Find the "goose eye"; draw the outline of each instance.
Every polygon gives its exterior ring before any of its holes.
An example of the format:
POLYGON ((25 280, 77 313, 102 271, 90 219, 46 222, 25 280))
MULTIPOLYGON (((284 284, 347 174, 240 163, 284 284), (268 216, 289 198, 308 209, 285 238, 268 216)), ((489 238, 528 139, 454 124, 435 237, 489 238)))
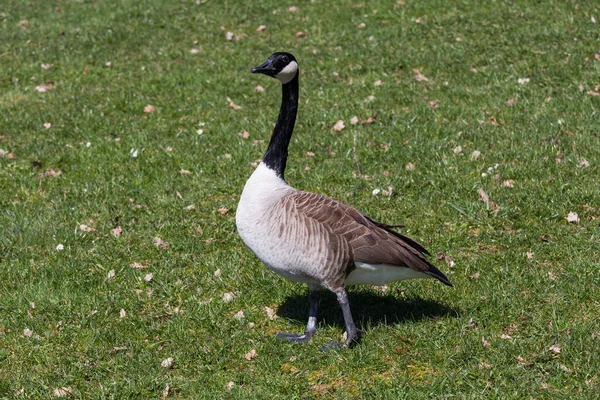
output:
POLYGON ((282 61, 287 64, 289 61, 289 59, 287 55, 283 55, 285 56, 282 56, 282 61))

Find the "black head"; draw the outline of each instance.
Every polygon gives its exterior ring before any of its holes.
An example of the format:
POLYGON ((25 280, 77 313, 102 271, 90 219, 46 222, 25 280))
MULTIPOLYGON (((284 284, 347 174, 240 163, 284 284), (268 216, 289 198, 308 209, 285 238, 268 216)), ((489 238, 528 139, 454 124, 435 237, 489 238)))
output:
POLYGON ((292 54, 285 52, 275 52, 264 63, 256 67, 252 68, 252 73, 261 73, 275 78, 279 80, 284 84, 289 83, 298 74, 298 65, 296 59, 292 54))

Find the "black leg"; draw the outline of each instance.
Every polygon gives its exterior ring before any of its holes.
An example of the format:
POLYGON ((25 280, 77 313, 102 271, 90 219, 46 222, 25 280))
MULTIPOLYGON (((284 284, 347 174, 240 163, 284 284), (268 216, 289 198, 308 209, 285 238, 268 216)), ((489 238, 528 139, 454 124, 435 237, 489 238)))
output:
POLYGON ((309 341, 316 332, 317 328, 317 317, 320 300, 320 291, 316 290, 311 290, 309 297, 309 316, 307 325, 304 334, 282 333, 284 332, 277 333, 276 338, 286 340, 290 342, 297 343, 305 343, 309 341))
POLYGON ((350 348, 357 344, 360 340, 360 331, 356 327, 353 320, 350 308, 347 292, 343 288, 335 292, 339 304, 342 310, 344 318, 346 330, 347 338, 345 343, 337 342, 333 342, 326 345, 325 348, 326 350, 330 349, 334 349, 344 347, 350 348))

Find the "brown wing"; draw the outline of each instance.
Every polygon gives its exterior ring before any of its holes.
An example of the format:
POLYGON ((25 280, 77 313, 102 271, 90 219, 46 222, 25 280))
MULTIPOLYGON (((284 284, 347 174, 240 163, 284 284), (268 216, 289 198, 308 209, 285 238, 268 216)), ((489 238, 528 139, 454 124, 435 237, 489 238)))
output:
POLYGON ((411 268, 436 278, 446 284, 451 285, 447 278, 427 260, 424 254, 429 254, 423 246, 409 238, 391 230, 391 226, 375 221, 361 212, 339 201, 323 196, 307 192, 298 191, 288 197, 285 201, 292 201, 297 211, 321 225, 337 238, 349 246, 351 261, 356 261, 373 264, 385 264, 411 268))

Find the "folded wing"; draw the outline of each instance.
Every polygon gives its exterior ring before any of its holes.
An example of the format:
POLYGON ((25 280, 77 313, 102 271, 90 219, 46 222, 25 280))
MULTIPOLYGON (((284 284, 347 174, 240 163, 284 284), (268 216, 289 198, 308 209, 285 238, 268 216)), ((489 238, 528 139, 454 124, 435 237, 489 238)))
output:
POLYGON ((392 230, 392 226, 375 221, 361 212, 345 204, 333 199, 313 193, 298 191, 284 199, 285 202, 291 202, 298 213, 302 215, 325 228, 331 234, 330 239, 339 241, 339 243, 331 243, 332 247, 339 249, 345 248, 349 249, 350 261, 372 264, 383 264, 407 268, 422 272, 435 278, 447 285, 452 286, 444 274, 431 264, 425 256, 428 252, 422 245, 403 235, 392 230))

